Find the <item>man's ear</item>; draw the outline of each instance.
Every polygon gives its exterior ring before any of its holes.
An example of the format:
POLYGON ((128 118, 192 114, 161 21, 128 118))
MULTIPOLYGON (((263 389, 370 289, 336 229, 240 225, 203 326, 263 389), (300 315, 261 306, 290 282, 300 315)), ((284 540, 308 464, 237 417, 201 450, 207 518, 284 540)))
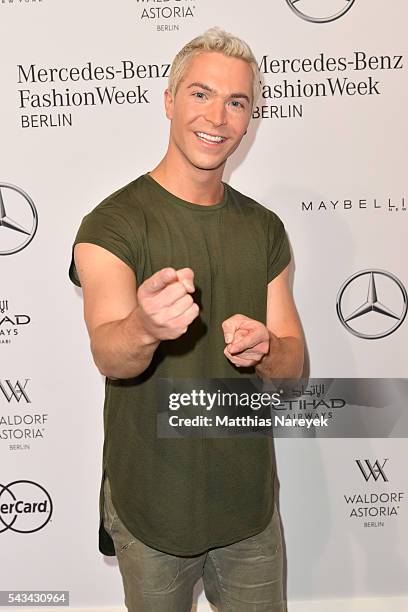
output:
POLYGON ((173 116, 173 112, 174 102, 173 97, 171 93, 167 88, 164 93, 164 100, 166 116, 169 120, 172 120, 173 116))

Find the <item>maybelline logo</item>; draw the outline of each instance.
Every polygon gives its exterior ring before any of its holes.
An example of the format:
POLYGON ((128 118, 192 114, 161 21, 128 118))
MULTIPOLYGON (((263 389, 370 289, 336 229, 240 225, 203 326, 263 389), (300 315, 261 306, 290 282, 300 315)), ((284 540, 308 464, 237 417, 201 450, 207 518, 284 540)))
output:
POLYGON ((286 0, 287 3, 296 15, 306 21, 316 23, 326 23, 334 21, 345 15, 350 9, 356 0, 286 0))
POLYGON ((0 484, 0 534, 8 531, 24 534, 37 532, 45 527, 51 518, 53 510, 53 504, 50 496, 48 492, 42 485, 30 480, 16 480, 8 484, 0 484))
POLYGON ((19 335, 21 328, 29 324, 32 319, 26 314, 15 314, 10 312, 8 300, 0 300, 0 344, 10 344, 15 337, 19 335))
POLYGON ((344 498, 349 514, 349 518, 356 519, 365 519, 362 523, 364 527, 384 527, 385 523, 384 519, 391 517, 397 517, 401 509, 401 505, 405 500, 405 492, 397 491, 380 490, 380 486, 389 482, 388 475, 388 464, 386 472, 385 467, 389 460, 388 458, 377 459, 356 459, 355 464, 357 465, 359 474, 363 477, 364 483, 374 483, 377 487, 376 491, 344 494, 344 498))
POLYGON ((342 285, 337 296, 336 309, 340 321, 347 331, 359 338, 366 339, 381 339, 395 332, 402 324, 406 317, 408 306, 408 295, 405 287, 397 277, 389 272, 377 269, 359 271, 347 279, 342 285))
POLYGON ((405 196, 400 198, 393 198, 389 197, 382 198, 378 197, 370 198, 355 198, 353 199, 341 198, 322 199, 316 200, 305 199, 300 202, 302 212, 308 212, 331 213, 352 213, 360 211, 371 212, 399 212, 406 213, 408 210, 408 201, 405 196))

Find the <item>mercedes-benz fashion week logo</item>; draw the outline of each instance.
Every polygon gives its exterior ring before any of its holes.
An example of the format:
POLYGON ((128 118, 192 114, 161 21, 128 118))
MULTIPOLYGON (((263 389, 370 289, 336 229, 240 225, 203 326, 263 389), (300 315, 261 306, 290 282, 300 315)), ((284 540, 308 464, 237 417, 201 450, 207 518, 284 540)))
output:
POLYGON ((6 485, 0 484, 0 534, 5 531, 10 530, 19 533, 32 533, 40 530, 50 521, 53 509, 52 499, 46 489, 37 483, 29 480, 16 480, 6 485))
POLYGON ((383 270, 364 270, 356 273, 346 280, 341 287, 337 297, 337 313, 341 322, 349 332, 360 338, 371 339, 383 338, 394 332, 403 322, 407 314, 408 302, 407 292, 403 284, 395 275, 383 270))
POLYGON ((333 21, 341 17, 350 10, 355 1, 356 0, 286 0, 291 8, 297 16, 307 21, 317 23, 325 23, 333 21))
POLYGON ((38 223, 38 216, 36 208, 30 196, 20 188, 14 185, 6 183, 0 183, 0 255, 8 255, 16 253, 24 249, 33 239, 37 229, 38 223))

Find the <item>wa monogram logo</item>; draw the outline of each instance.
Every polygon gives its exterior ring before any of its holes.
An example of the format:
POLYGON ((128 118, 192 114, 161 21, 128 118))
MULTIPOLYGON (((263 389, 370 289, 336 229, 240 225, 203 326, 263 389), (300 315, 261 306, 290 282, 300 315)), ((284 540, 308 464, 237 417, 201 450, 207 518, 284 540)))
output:
POLYGON ((389 481, 384 471, 384 467, 388 459, 384 459, 384 460, 381 466, 379 460, 376 460, 373 464, 367 459, 365 459, 364 462, 360 460, 355 460, 367 483, 371 477, 376 481, 381 477, 385 483, 389 481))
POLYGON ((20 404, 21 399, 28 403, 32 403, 26 391, 27 384, 30 379, 26 379, 22 382, 18 380, 13 384, 8 378, 4 380, 0 380, 0 397, 3 396, 10 404, 13 400, 20 404))

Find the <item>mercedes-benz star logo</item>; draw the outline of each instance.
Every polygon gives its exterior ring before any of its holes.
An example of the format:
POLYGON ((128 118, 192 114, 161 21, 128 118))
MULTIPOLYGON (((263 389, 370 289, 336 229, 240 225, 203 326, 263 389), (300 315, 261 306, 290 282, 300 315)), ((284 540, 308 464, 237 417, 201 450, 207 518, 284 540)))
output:
POLYGON ((348 12, 356 0, 285 0, 297 16, 307 21, 317 23, 327 23, 335 20, 341 17, 347 12, 348 12))
POLYGON ((8 255, 16 253, 24 249, 32 240, 36 232, 38 224, 38 216, 36 208, 30 196, 20 188, 14 185, 6 183, 0 183, 0 255, 8 255), (12 217, 8 214, 12 209, 12 217))
POLYGON ((372 339, 384 338, 394 332, 403 322, 406 316, 408 307, 408 298, 406 289, 399 279, 395 275, 383 270, 364 270, 356 273, 344 282, 338 294, 336 307, 338 316, 341 322, 348 331, 359 338, 372 339))

